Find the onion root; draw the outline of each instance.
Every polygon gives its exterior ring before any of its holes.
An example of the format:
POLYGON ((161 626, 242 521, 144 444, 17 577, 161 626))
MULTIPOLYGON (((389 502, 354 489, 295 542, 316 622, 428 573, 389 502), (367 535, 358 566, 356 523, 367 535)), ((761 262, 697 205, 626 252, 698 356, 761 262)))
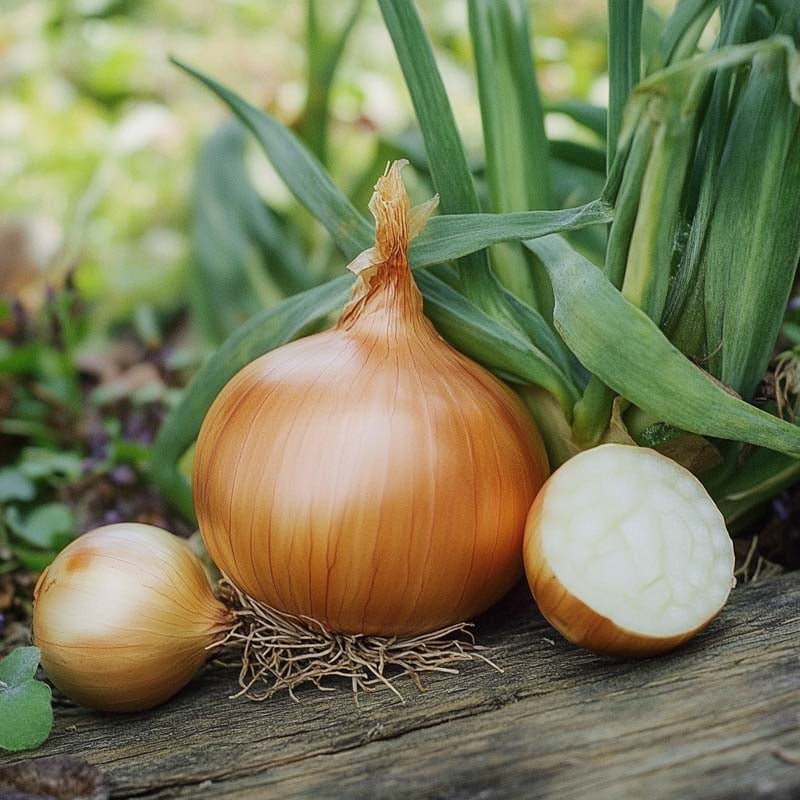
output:
POLYGON ((308 682, 324 692, 336 689, 326 681, 331 678, 343 678, 350 681, 356 704, 360 694, 388 688, 404 703, 404 697, 395 685, 396 679, 405 675, 413 681, 419 691, 425 691, 421 677, 424 673, 459 674, 458 664, 479 659, 498 671, 504 671, 485 655, 486 648, 475 642, 471 623, 463 622, 420 635, 383 637, 371 635, 334 633, 317 620, 283 613, 242 593, 227 577, 219 581, 218 594, 233 613, 234 625, 218 640, 207 648, 213 651, 241 650, 241 657, 232 664, 218 658, 224 665, 239 667, 239 690, 231 698, 245 697, 257 701, 265 700, 284 690, 297 702, 296 688, 308 682))

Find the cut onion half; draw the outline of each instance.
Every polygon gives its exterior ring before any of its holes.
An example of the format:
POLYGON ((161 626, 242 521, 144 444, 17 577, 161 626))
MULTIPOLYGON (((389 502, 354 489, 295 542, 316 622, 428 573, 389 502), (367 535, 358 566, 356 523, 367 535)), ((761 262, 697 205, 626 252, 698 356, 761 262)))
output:
POLYGON ((725 603, 735 582, 733 546, 722 516, 700 481, 680 465, 651 449, 608 443, 575 456, 550 477, 535 500, 527 520, 524 548, 526 575, 542 615, 569 641, 596 652, 616 656, 650 656, 673 649, 706 627, 725 603))

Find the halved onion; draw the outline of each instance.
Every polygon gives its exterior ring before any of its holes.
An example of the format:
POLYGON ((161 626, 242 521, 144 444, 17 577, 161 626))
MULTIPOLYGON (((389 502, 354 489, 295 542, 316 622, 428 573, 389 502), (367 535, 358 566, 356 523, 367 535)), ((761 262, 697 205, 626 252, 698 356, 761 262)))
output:
POLYGON ((723 606, 734 583, 734 550, 722 516, 700 482, 684 468, 653 450, 610 443, 576 455, 549 478, 534 503, 527 521, 524 548, 526 575, 539 608, 551 624, 570 641, 596 652, 621 656, 647 656, 673 649, 706 627, 723 606))

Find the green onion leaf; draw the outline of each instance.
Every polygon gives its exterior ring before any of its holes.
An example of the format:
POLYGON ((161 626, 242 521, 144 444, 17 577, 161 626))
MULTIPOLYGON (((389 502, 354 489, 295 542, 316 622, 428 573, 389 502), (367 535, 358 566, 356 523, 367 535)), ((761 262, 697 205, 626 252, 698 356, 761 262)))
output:
POLYGON ((352 4, 341 28, 334 32, 324 31, 320 23, 318 0, 307 0, 307 43, 306 52, 308 60, 307 92, 306 101, 298 131, 301 137, 323 164, 327 162, 327 140, 330 93, 336 71, 344 51, 348 39, 354 28, 364 4, 364 0, 356 0, 352 4))
POLYGON ((253 133, 268 156, 273 166, 291 191, 309 211, 330 233, 347 258, 353 258, 364 249, 364 242, 372 241, 372 227, 365 217, 360 214, 337 188, 316 157, 310 153, 295 135, 271 115, 250 105, 233 92, 209 77, 176 59, 172 59, 176 65, 204 84, 222 99, 253 133))
MULTIPOLYGON (((434 187, 440 196, 441 207, 445 214, 466 214, 480 211, 480 206, 462 141, 457 129, 451 106, 435 60, 431 46, 412 0, 378 0, 406 82, 424 140, 434 187)), ((480 305, 493 302, 497 295, 486 252, 479 252, 461 259, 459 266, 461 281, 467 296, 480 305)))
POLYGON ((500 242, 522 241, 529 238, 538 238, 552 233, 581 229, 589 226, 610 222, 613 217, 613 208, 605 201, 597 200, 576 208, 559 211, 536 211, 499 214, 480 214, 450 215, 433 217, 410 249, 410 259, 415 267, 426 266, 454 259, 500 242))
MULTIPOLYGON (((539 93, 531 49, 526 7, 522 0, 468 0, 469 22, 475 56, 486 158, 486 174, 492 210, 496 213, 551 208, 549 149, 544 126, 544 114, 539 93)), ((552 304, 552 294, 544 272, 537 268, 528 254, 518 244, 493 247, 491 259, 500 281, 521 300, 549 314, 552 304)))
POLYGON ((622 125, 623 109, 634 86, 638 83, 641 69, 641 33, 643 9, 643 0, 609 0, 608 6, 609 10, 609 102, 607 148, 607 165, 612 165, 616 152, 617 141, 622 125))
POLYGON ((676 349, 647 315, 626 300, 596 267, 579 255, 559 236, 551 236, 529 242, 527 246, 539 257, 550 275, 556 297, 555 324, 563 339, 584 365, 619 394, 663 421, 693 433, 748 442, 800 457, 800 429, 749 404, 731 394, 676 349))

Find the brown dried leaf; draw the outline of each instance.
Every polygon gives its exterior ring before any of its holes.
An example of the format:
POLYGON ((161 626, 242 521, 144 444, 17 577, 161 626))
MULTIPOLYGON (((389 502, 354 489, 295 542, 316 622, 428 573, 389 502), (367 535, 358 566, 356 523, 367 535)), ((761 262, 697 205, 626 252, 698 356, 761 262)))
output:
POLYGON ((85 761, 71 757, 51 757, 25 761, 0 768, 0 796, 6 800, 109 800, 109 785, 99 769, 85 761))
POLYGON ((635 446, 636 443, 629 433, 626 425, 621 415, 626 411, 630 404, 624 398, 617 396, 613 401, 611 419, 607 430, 602 440, 602 443, 612 443, 635 446))
POLYGON ((691 433, 684 432, 660 444, 656 448, 659 452, 675 461, 695 475, 700 475, 710 469, 722 463, 722 457, 717 449, 704 437, 691 433))
POLYGON ((93 397, 95 401, 102 405, 114 402, 121 399, 128 398, 140 389, 151 386, 156 388, 160 393, 166 389, 165 385, 156 366, 148 362, 142 362, 131 367, 121 374, 108 381, 104 382, 94 390, 93 397))

